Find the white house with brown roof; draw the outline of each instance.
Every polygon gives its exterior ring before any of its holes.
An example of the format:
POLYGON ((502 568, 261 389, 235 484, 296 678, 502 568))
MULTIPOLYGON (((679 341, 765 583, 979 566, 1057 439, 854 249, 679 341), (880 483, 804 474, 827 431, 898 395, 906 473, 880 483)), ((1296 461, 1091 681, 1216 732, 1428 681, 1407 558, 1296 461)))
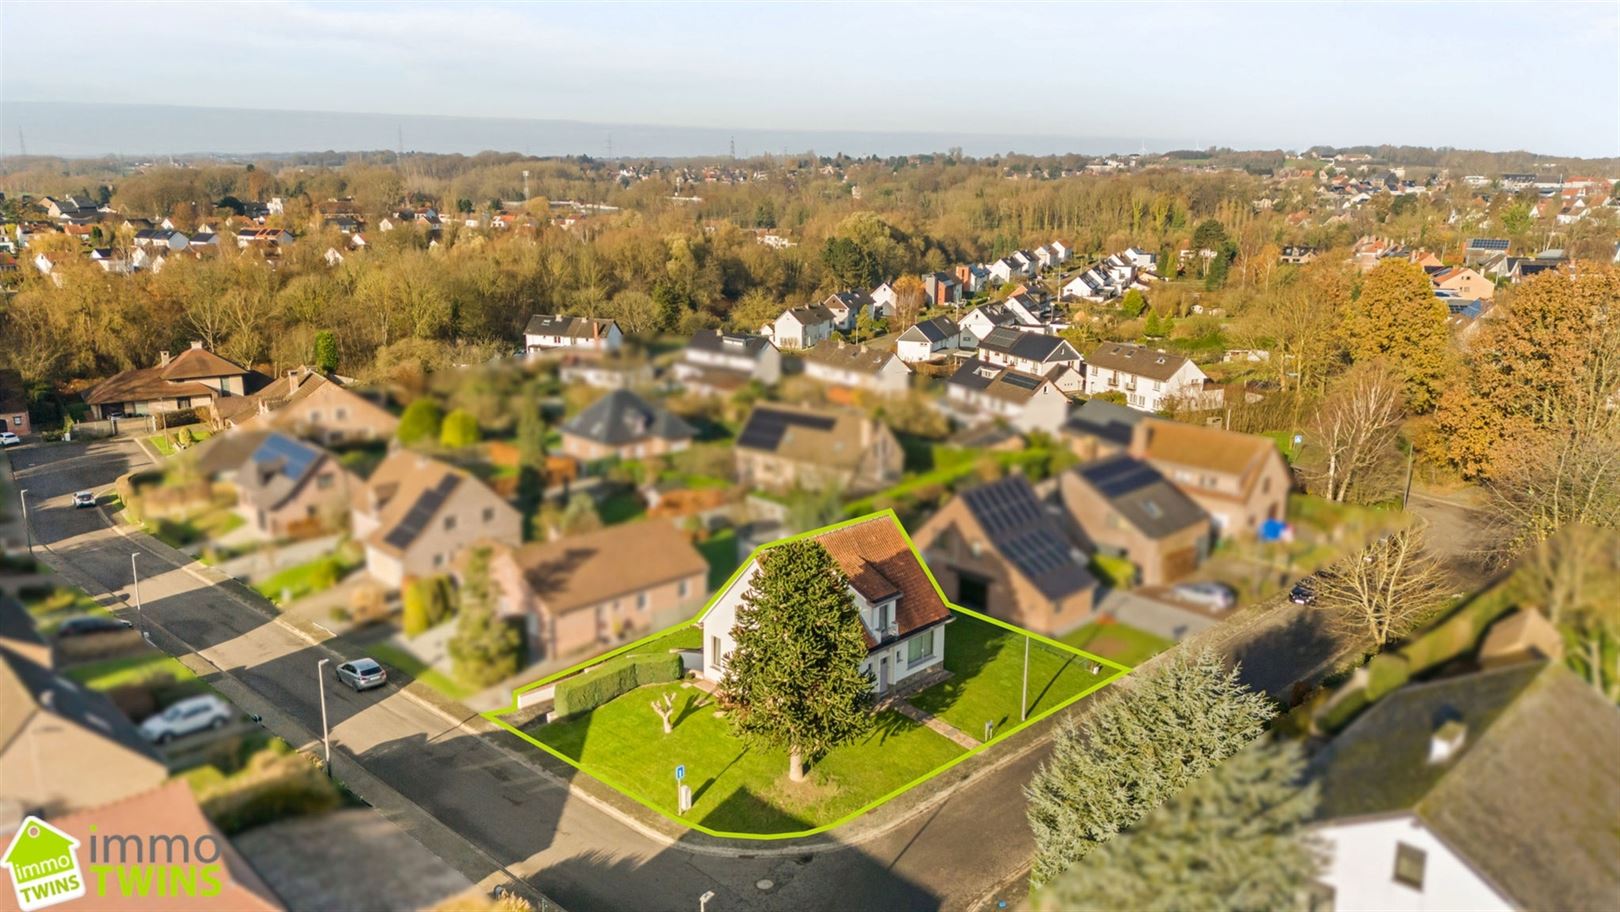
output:
MULTIPOLYGON (((823 546, 846 578, 852 598, 861 615, 868 653, 860 669, 871 677, 874 692, 882 695, 913 676, 944 665, 946 626, 953 616, 893 517, 880 515, 817 534, 813 539, 823 546)), ((724 676, 725 662, 737 644, 733 635, 744 594, 750 590, 761 561, 771 560, 771 548, 763 549, 713 602, 696 623, 703 629, 703 651, 700 675, 716 683, 724 676)))
POLYGON ((847 343, 842 338, 825 340, 802 355, 805 376, 822 383, 854 390, 863 390, 881 395, 902 395, 909 389, 911 370, 894 351, 861 344, 847 343))
POLYGON ((364 486, 357 486, 351 505, 352 536, 364 545, 368 573, 379 582, 391 587, 399 587, 406 579, 448 572, 458 553, 479 540, 516 545, 522 538, 522 515, 486 485, 463 470, 412 451, 396 450, 379 465, 364 486))
POLYGON ((531 357, 553 350, 606 354, 614 352, 623 347, 624 335, 614 320, 606 319, 535 314, 531 316, 524 330, 525 352, 531 357))
POLYGON ((647 519, 561 539, 495 549, 489 568, 498 593, 498 610, 503 616, 520 619, 525 629, 531 662, 602 651, 689 617, 707 595, 708 564, 686 535, 665 519, 647 519))
POLYGON ((1168 408, 1176 401, 1219 404, 1220 392, 1205 391, 1210 378, 1191 361, 1184 356, 1129 343, 1106 342, 1100 345, 1086 358, 1085 393, 1090 396, 1112 391, 1124 392, 1128 406, 1144 411, 1155 412, 1168 408))
POLYGON ((250 371, 205 349, 201 341, 194 341, 189 349, 172 358, 168 351, 161 352, 158 366, 127 370, 105 380, 84 395, 95 419, 118 416, 145 415, 205 406, 220 398, 246 395, 250 371))
POLYGON ((774 322, 765 324, 761 332, 781 350, 810 348, 831 337, 834 328, 835 316, 825 305, 813 303, 790 308, 777 317, 774 322))

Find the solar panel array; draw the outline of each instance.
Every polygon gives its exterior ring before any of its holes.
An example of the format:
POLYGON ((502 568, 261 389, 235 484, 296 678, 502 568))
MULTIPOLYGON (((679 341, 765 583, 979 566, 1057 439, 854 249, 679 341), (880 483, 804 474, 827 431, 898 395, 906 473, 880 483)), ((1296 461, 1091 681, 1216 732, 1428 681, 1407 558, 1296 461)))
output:
POLYGON ((962 495, 971 511, 1002 554, 1050 598, 1065 595, 1091 584, 1090 576, 1072 559, 1067 541, 1046 515, 1033 491, 1020 475, 967 490, 962 495))
POLYGON ((1009 371, 1001 377, 1001 382, 1026 390, 1033 390, 1039 387, 1043 381, 1041 378, 1021 373, 1009 371))
POLYGON ((1100 462, 1082 469, 1085 476, 1102 495, 1111 499, 1119 497, 1152 484, 1159 480, 1158 472, 1147 464, 1127 458, 1117 458, 1100 462))
POLYGON ((756 408, 750 417, 737 442, 739 447, 771 451, 775 450, 790 427, 800 427, 823 431, 831 430, 837 424, 834 417, 776 410, 767 408, 756 408))
POLYGON ((253 462, 260 465, 278 463, 279 472, 289 478, 295 480, 302 478, 312 464, 320 455, 318 451, 292 438, 277 434, 271 434, 262 442, 253 455, 253 462))
POLYGON ((445 476, 433 487, 423 491, 401 521, 389 532, 384 541, 391 546, 402 549, 406 548, 419 536, 448 497, 461 482, 458 476, 451 474, 445 476))

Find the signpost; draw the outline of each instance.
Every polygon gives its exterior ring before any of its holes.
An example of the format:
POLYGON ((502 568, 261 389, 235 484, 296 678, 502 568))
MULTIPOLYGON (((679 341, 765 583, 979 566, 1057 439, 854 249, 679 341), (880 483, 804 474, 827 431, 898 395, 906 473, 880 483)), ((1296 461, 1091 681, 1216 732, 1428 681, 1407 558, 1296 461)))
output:
POLYGON ((675 776, 677 784, 677 805, 679 814, 684 814, 692 808, 692 797, 690 788, 684 784, 686 769, 684 764, 678 764, 675 769, 675 776))

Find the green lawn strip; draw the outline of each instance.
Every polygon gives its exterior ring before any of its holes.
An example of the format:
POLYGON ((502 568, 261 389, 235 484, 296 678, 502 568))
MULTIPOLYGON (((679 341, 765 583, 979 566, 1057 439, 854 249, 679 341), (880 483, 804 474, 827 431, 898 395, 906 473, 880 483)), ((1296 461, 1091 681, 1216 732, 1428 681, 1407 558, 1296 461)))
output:
POLYGON ((656 635, 634 643, 624 654, 649 654, 667 652, 674 649, 701 649, 703 632, 701 628, 692 625, 690 620, 666 629, 661 635, 656 635))
POLYGON ((285 593, 291 601, 329 588, 358 567, 358 563, 345 556, 343 548, 339 548, 333 553, 322 555, 310 561, 283 569, 253 585, 256 590, 270 600, 280 603, 285 593))
POLYGON ((529 733, 607 784, 673 817, 676 810, 675 764, 684 764, 695 807, 684 819, 715 831, 754 834, 790 833, 834 822, 944 765, 964 752, 958 745, 891 711, 878 715, 873 730, 858 741, 838 748, 813 764, 807 783, 795 786, 786 781, 786 753, 747 745, 732 734, 727 720, 716 716, 712 698, 695 688, 672 683, 639 688, 587 714, 568 721, 531 727, 529 733), (649 702, 666 691, 678 694, 675 730, 665 736, 649 702))
POLYGON ((453 677, 428 665, 406 650, 385 641, 365 646, 371 657, 406 674, 452 700, 465 700, 477 692, 462 684, 453 677))
POLYGON ((219 538, 245 524, 243 517, 229 506, 216 506, 202 512, 177 520, 164 518, 151 520, 146 523, 149 534, 177 549, 201 542, 219 538))
POLYGON ((21 603, 33 617, 38 630, 42 636, 51 636, 60 625, 71 618, 87 615, 107 616, 112 613, 81 590, 74 587, 44 584, 24 586, 19 593, 21 603))
MULTIPOLYGON (((945 667, 954 677, 914 696, 910 702, 975 738, 983 739, 986 721, 993 722, 997 733, 1019 724, 1024 656, 1024 635, 959 612, 945 630, 945 667)), ((1063 704, 1116 672, 1105 665, 1097 676, 1091 673, 1092 659, 1034 640, 1029 651, 1028 715, 1032 717, 1063 704)))
POLYGON ((196 681, 196 675, 176 658, 158 652, 148 652, 138 655, 97 661, 68 667, 62 674, 75 682, 94 690, 103 691, 126 685, 137 684, 158 675, 165 675, 177 682, 196 681))
POLYGON ((1175 642, 1124 624, 1092 622, 1085 625, 1059 638, 1065 644, 1133 667, 1174 646, 1175 642))
POLYGON ((716 591, 726 582, 741 562, 742 557, 738 552, 738 545, 735 529, 728 528, 717 532, 704 541, 698 544, 697 548, 709 565, 707 584, 710 591, 716 591))

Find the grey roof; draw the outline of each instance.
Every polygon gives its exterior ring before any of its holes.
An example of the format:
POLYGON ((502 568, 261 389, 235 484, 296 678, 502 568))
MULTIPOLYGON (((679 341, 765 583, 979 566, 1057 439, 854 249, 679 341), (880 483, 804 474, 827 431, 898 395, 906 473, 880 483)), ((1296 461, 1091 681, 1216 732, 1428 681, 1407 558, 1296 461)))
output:
POLYGON ((1013 474, 999 480, 968 489, 960 495, 965 505, 998 551, 1014 569, 1027 579, 1047 598, 1057 599, 1094 587, 1097 582, 1084 565, 1084 559, 1068 540, 1052 516, 1048 513, 1025 477, 1019 474, 1013 474))
POLYGON ((771 346, 771 341, 761 335, 752 333, 723 333, 719 330, 701 330, 692 337, 687 347, 692 350, 730 354, 744 354, 755 359, 767 347, 771 346))
POLYGON ((35 712, 43 712, 67 723, 96 733, 132 752, 164 764, 164 759, 120 710, 102 694, 82 687, 30 660, 7 650, 0 650, 0 753, 4 753, 35 712))
POLYGON ((1136 344, 1108 342, 1100 345, 1085 359, 1087 364, 1162 381, 1170 378, 1189 360, 1181 355, 1150 349, 1136 344))
POLYGON ((826 339, 801 354, 804 359, 837 368, 872 375, 879 375, 897 356, 893 350, 860 344, 847 343, 841 339, 826 339))
POLYGON ((1023 372, 1007 367, 970 358, 964 360, 957 369, 947 380, 947 384, 985 393, 1000 399, 1017 403, 1029 401, 1049 380, 1044 377, 1023 372))
POLYGON ((1620 893, 1620 769, 1620 711, 1568 670, 1556 664, 1533 662, 1404 687, 1378 701, 1313 759, 1310 772, 1322 787, 1318 817, 1327 820, 1411 812, 1517 905, 1525 908, 1564 909, 1612 907, 1620 893), (1462 723, 1464 739, 1460 752, 1444 763, 1429 763, 1430 743, 1436 728, 1447 721, 1462 723))
POLYGON ((562 430, 566 433, 585 438, 602 445, 617 447, 654 437, 672 441, 691 439, 695 434, 694 429, 680 418, 661 406, 651 404, 634 392, 621 389, 611 392, 596 401, 563 425, 562 430))
POLYGON ((862 291, 845 291, 832 294, 822 303, 831 310, 830 302, 836 301, 844 307, 852 309, 861 309, 869 307, 873 304, 873 298, 869 293, 862 291))
POLYGON ((1124 447, 1130 443, 1135 426, 1147 417, 1147 413, 1098 398, 1092 398, 1082 403, 1065 424, 1065 431, 1093 437, 1124 447))
POLYGON ((1149 538, 1163 538, 1208 519, 1201 508, 1167 480, 1151 465, 1121 453, 1087 463, 1072 470, 1109 502, 1119 514, 1149 538))
POLYGON ((615 321, 606 319, 537 314, 531 316, 524 330, 525 335, 561 336, 575 338, 591 338, 597 335, 605 335, 615 321))
POLYGON ((931 344, 939 342, 956 335, 961 331, 955 321, 947 317, 937 317, 916 324, 906 330, 899 336, 897 341, 925 341, 931 344))
POLYGON ((1059 360, 1076 360, 1079 356, 1065 340, 1059 337, 1030 332, 1024 332, 1005 326, 996 326, 979 343, 979 349, 1003 353, 1015 357, 1043 363, 1055 357, 1059 360))
POLYGON ((818 303, 811 303, 788 309, 787 313, 791 314, 803 325, 811 325, 834 321, 834 316, 828 308, 818 303))
POLYGON ((969 317, 974 313, 980 313, 987 319, 997 326, 1005 326, 1019 322, 1018 315, 1004 304, 998 303, 990 303, 979 306, 969 313, 969 317))

